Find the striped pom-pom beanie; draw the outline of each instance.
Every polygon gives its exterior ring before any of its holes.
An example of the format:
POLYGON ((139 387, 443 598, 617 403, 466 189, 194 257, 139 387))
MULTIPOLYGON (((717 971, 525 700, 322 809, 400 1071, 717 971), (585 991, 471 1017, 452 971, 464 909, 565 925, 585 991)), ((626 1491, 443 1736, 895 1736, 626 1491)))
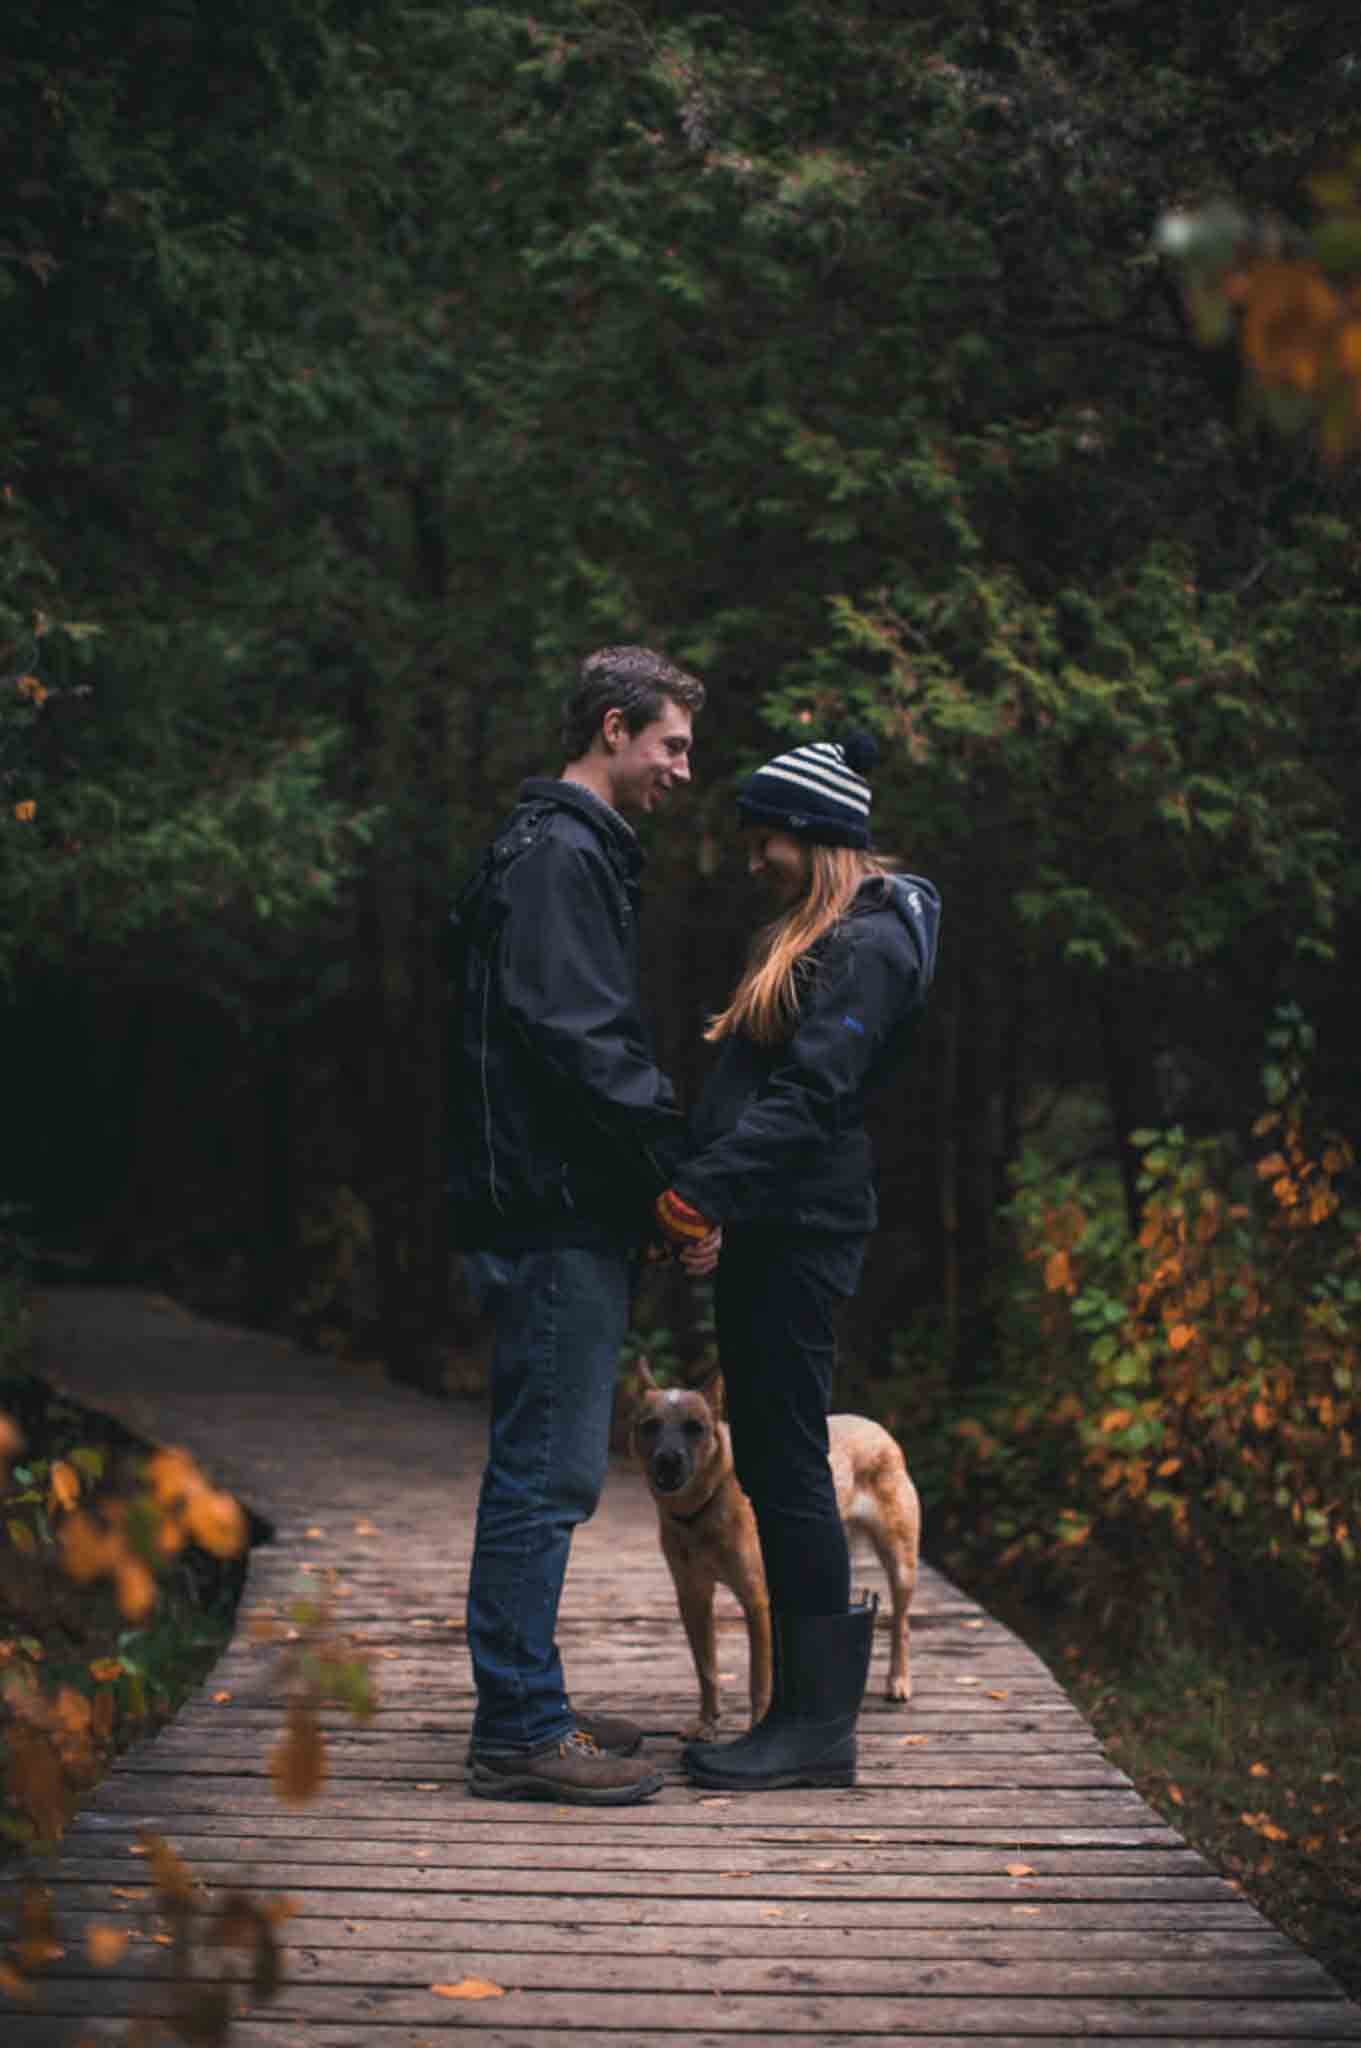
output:
POLYGON ((879 753, 871 735, 855 731, 839 741, 814 742, 782 754, 758 769, 739 790, 737 804, 743 822, 766 824, 815 843, 862 848, 870 846, 870 786, 867 776, 879 753))

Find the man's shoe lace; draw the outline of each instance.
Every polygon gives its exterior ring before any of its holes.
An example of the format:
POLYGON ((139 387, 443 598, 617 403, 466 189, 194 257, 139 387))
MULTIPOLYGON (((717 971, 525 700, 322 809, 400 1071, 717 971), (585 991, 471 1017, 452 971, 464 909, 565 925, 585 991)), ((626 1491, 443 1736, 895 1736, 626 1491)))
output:
POLYGON ((576 1729, 559 1744, 559 1755, 565 1758, 574 1752, 590 1758, 602 1757, 604 1753, 594 1738, 581 1729, 576 1729))

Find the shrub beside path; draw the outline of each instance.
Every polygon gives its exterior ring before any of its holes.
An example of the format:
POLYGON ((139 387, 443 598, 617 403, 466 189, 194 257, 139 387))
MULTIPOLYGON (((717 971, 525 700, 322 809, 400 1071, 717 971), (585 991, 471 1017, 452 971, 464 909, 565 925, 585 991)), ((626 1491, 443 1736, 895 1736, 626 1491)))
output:
MULTIPOLYGON (((1093 2039, 1247 2047, 1284 2041, 1361 2042, 1361 2009, 1145 1806, 1041 1661, 945 1578, 926 1568, 913 1614, 914 1701, 904 1709, 878 1698, 887 1646, 879 1641, 861 1730, 862 1780, 854 1790, 720 1798, 690 1788, 679 1768, 680 1729, 695 1707, 693 1675, 645 1487, 625 1461, 616 1461, 599 1515, 577 1536, 559 1631, 575 1697, 638 1717, 669 1782, 651 1805, 604 1810, 476 1802, 462 1787, 472 1699, 461 1616, 486 1418, 479 1404, 431 1401, 260 1334, 212 1324, 147 1294, 62 1289, 43 1307, 42 1368, 76 1398, 163 1442, 181 1444, 275 1529, 253 1554, 236 1637, 171 1727, 118 1761, 40 1874, 52 1890, 64 1953, 41 1976, 35 2007, 0 2011, 4 2048, 65 2048, 124 2039, 129 2015, 171 2010, 173 1957, 144 1930, 110 1969, 86 1963, 83 1936, 93 1926, 143 1927, 138 1830, 164 1835, 209 1894, 231 1889, 292 1900, 284 1989, 233 2026, 231 2048, 425 2048, 456 2033, 497 2048, 746 2048, 935 2040, 1046 2048, 1093 2039), (366 1727, 328 1713, 328 1783, 303 1807, 279 1803, 268 1764, 283 1723, 276 1650, 251 1639, 251 1613, 315 1596, 332 1570, 340 1619, 374 1656, 380 1709, 366 1727)), ((729 1603, 721 1626, 729 1726, 738 1732, 746 1663, 741 1618, 729 1603)))

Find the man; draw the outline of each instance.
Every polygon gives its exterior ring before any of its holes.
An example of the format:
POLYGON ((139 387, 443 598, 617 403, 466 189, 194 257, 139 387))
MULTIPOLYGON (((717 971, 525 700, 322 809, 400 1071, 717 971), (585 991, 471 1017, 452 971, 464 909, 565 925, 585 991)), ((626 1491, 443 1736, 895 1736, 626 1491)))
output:
POLYGON ((554 1630, 574 1526, 594 1512, 605 1477, 618 1352, 626 1332, 636 1257, 649 1232, 652 1205, 685 1151, 685 1122, 648 1045, 638 997, 637 910, 642 853, 632 825, 688 780, 693 717, 704 701, 703 685, 646 647, 608 647, 587 656, 563 721, 567 764, 559 779, 531 779, 458 904, 462 1029, 454 1060, 455 1154, 452 1188, 458 1242, 495 1270, 501 1293, 493 1358, 490 1449, 480 1494, 466 1617, 478 1698, 468 1759, 467 1786, 475 1796, 595 1804, 632 1803, 660 1790, 662 1775, 638 1755, 642 1732, 620 1717, 576 1712, 566 1691, 554 1630))

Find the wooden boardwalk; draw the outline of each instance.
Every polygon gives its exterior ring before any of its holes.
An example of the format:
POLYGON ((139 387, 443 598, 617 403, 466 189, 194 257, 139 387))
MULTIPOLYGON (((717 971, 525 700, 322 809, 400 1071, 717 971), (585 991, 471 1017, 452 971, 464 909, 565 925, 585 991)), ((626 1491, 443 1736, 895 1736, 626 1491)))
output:
MULTIPOLYGON (((575 1698, 632 1713, 647 1726, 649 1751, 671 1767, 665 1791, 649 1806, 597 1811, 470 1800, 461 1780, 472 1698, 460 1620, 485 1419, 476 1405, 425 1401, 256 1335, 202 1323, 146 1297, 63 1291, 47 1304, 45 1363, 73 1394, 197 1455, 277 1527, 276 1541, 254 1552, 243 1613, 304 1595, 329 1567, 341 1572, 345 1624, 374 1651, 383 1705, 366 1729, 332 1715, 329 1785, 314 1804, 284 1808, 272 1794, 267 1761, 281 1723, 274 1650, 253 1645, 246 1628, 172 1728, 118 1763, 45 1871, 66 1952, 43 1976, 36 2008, 0 2010, 3 2048, 60 2048, 124 2038, 128 2014, 168 2011, 170 1958, 141 1919, 137 1830, 166 1835, 202 1885, 291 1897, 286 1988, 237 2025, 232 2048, 429 2048, 458 2034, 487 2048, 753 2048, 778 2043, 984 2042, 1040 2048, 1084 2039, 1210 2045, 1361 2041, 1361 2009, 1146 1807, 1039 1659, 936 1572, 925 1571, 913 1620, 914 1701, 897 1708, 872 1695, 861 1727, 862 1781, 853 1791, 723 1798, 691 1789, 677 1767, 680 1727, 695 1706, 692 1674, 643 1483, 620 1462, 597 1518, 577 1537, 560 1632, 575 1698), (144 1929, 112 1970, 84 1963, 84 1930, 116 1922, 144 1929), (469 2001, 438 1993, 474 1978, 503 1994, 469 2001)), ((746 1653, 733 1607, 724 1626, 732 1732, 738 1732, 746 1653)), ((881 1681, 886 1645, 879 1641, 870 1685, 881 1681)))

